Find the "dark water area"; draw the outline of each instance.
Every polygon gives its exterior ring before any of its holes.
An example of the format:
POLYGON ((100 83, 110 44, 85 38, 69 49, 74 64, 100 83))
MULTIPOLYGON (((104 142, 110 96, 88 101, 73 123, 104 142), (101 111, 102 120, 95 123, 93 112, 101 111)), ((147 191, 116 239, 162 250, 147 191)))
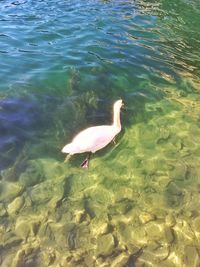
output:
POLYGON ((77 266, 104 266, 118 267, 141 266, 200 267, 200 215, 199 211, 200 169, 200 35, 199 29, 200 13, 200 2, 195 0, 123 1, 73 1, 63 0, 37 1, 27 0, 13 1, 0 1, 0 263, 2 267, 77 266), (112 105, 116 99, 123 99, 126 108, 121 112, 122 131, 116 139, 116 143, 98 152, 92 157, 89 170, 82 170, 79 166, 85 155, 76 155, 66 164, 61 149, 79 130, 92 125, 110 124, 112 120, 112 105))

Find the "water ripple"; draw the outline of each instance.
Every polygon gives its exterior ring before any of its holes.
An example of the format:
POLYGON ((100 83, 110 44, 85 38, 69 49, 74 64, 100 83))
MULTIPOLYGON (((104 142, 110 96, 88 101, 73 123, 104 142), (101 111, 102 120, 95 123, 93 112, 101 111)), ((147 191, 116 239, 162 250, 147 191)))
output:
POLYGON ((16 81, 18 76, 25 71, 34 76, 34 68, 41 69, 41 76, 46 75, 43 71, 46 65, 48 70, 60 65, 60 69, 64 69, 74 67, 81 68, 89 64, 94 65, 105 64, 116 64, 116 67, 122 67, 126 69, 126 64, 129 69, 131 64, 134 73, 139 62, 144 65, 146 70, 151 63, 154 69, 165 68, 167 72, 177 69, 188 70, 198 75, 199 49, 199 45, 197 35, 197 23, 198 15, 195 9, 195 5, 188 6, 186 2, 184 7, 194 10, 194 16, 193 27, 188 28, 188 18, 184 16, 184 12, 178 9, 179 5, 177 4, 163 8, 164 2, 160 1, 155 3, 151 3, 144 1, 119 1, 115 2, 87 1, 84 5, 78 1, 62 1, 56 2, 52 0, 50 4, 46 1, 39 1, 35 2, 31 0, 23 1, 10 1, 8 0, 1 5, 0 9, 1 13, 0 18, 1 22, 0 39, 0 50, 4 57, 1 61, 0 66, 4 71, 0 73, 0 77, 4 86, 16 81), (14 71, 12 62, 20 67, 14 71), (59 55, 59 64, 55 63, 59 55), (26 64, 31 60, 33 64, 26 64), (190 43, 187 34, 188 32, 190 37, 190 43), (102 63, 98 62, 99 59, 102 63))

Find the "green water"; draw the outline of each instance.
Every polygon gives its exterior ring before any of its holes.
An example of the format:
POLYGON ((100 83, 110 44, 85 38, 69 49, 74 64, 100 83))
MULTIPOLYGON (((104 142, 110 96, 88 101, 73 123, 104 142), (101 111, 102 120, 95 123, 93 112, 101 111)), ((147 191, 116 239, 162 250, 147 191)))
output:
POLYGON ((199 81, 200 41, 199 25, 200 17, 200 3, 194 0, 124 1, 73 1, 63 0, 59 1, 5 0, 0 5, 0 182, 0 267, 69 267, 73 266, 86 267, 200 267, 200 173, 200 85, 199 81), (117 136, 116 141, 92 156, 89 170, 82 170, 79 166, 86 155, 75 155, 69 162, 64 163, 65 156, 61 152, 62 147, 80 130, 91 125, 108 124, 112 119, 112 103, 119 98, 123 99, 126 108, 121 112, 122 132, 117 136))

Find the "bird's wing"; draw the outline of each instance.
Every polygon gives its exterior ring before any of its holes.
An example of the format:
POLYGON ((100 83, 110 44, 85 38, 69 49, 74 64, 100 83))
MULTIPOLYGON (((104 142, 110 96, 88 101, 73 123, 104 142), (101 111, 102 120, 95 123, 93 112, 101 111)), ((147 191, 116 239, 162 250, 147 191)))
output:
POLYGON ((73 140, 73 143, 76 144, 82 152, 90 151, 94 152, 102 148, 108 144, 114 137, 116 134, 112 126, 102 125, 104 126, 97 126, 88 128, 79 133, 73 140))

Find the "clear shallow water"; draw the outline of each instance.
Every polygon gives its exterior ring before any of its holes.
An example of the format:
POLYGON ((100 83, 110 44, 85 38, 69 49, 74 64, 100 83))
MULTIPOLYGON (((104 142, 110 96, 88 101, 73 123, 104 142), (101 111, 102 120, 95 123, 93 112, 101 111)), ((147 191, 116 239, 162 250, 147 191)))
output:
POLYGON ((65 266, 199 266, 200 219, 199 210, 199 172, 200 168, 199 123, 200 106, 199 81, 199 4, 195 1, 167 1, 88 1, 83 3, 79 1, 3 1, 0 8, 0 150, 0 167, 1 171, 0 192, 0 248, 2 266, 65 266), (123 130, 117 139, 117 146, 112 144, 107 148, 97 153, 92 159, 89 171, 83 171, 78 167, 84 156, 76 156, 68 163, 63 163, 64 157, 59 150, 78 130, 90 125, 110 122, 112 102, 121 97, 126 104, 126 109, 121 115, 123 130))

